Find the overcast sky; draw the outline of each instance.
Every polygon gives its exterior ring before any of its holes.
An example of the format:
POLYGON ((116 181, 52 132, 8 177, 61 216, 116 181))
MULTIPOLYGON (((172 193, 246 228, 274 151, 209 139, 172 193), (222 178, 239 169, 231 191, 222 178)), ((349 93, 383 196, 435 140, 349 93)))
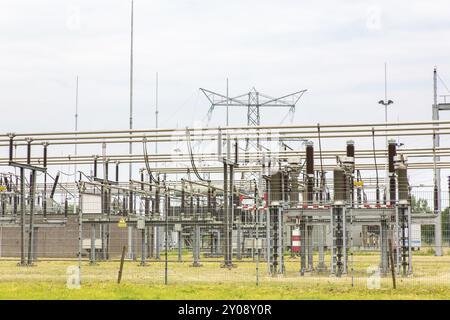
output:
MULTIPOLYGON (((261 92, 274 96, 282 95, 301 89, 309 89, 297 106, 295 124, 350 122, 384 122, 384 110, 377 102, 384 97, 384 62, 388 63, 388 96, 395 102, 389 111, 389 121, 430 120, 431 116, 433 67, 437 66, 440 77, 450 85, 450 5, 445 1, 299 1, 280 0, 216 1, 155 1, 135 0, 134 31, 134 128, 154 127, 155 73, 159 72, 160 127, 191 126, 204 118, 209 106, 199 87, 225 93, 228 76, 231 96, 246 92, 254 86, 261 92)), ((72 130, 74 126, 75 96, 75 78, 79 75, 79 130, 127 129, 129 112, 130 0, 63 1, 0 0, 0 103, 2 110, 3 132, 72 130)), ((286 113, 263 110, 262 124, 279 124, 286 113)), ((231 119, 231 124, 246 124, 245 110, 236 110, 231 119)), ((210 125, 224 124, 224 109, 214 112, 210 125)), ((450 94, 440 82, 440 94, 450 94)))

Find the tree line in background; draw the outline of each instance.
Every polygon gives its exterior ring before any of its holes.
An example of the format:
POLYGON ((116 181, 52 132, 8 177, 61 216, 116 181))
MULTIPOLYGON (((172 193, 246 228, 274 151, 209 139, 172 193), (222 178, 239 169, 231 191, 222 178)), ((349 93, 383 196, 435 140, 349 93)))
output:
MULTIPOLYGON (((413 195, 411 198, 411 207, 412 213, 427 213, 431 214, 433 212, 426 199, 418 198, 416 199, 413 195)), ((442 219, 442 240, 444 244, 447 243, 450 245, 449 240, 450 242, 450 223, 449 216, 450 208, 446 207, 441 213, 442 219)), ((422 242, 426 244, 432 244, 434 241, 434 225, 423 225, 421 229, 421 234, 422 242)))

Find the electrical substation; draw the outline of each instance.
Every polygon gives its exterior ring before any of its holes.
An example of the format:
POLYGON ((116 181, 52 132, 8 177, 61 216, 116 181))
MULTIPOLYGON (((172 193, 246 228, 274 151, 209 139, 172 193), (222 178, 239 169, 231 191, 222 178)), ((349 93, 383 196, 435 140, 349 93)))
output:
POLYGON ((286 271, 286 258, 294 259, 296 276, 318 275, 347 276, 354 272, 353 257, 358 252, 377 252, 380 273, 387 276, 391 271, 403 276, 414 276, 414 250, 418 249, 415 243, 422 227, 432 225, 435 229, 433 239, 436 255, 442 255, 441 204, 440 169, 448 168, 450 164, 439 159, 448 155, 448 149, 439 147, 439 137, 450 134, 449 121, 438 121, 439 111, 450 108, 448 104, 433 104, 433 121, 416 122, 291 125, 260 125, 261 108, 285 108, 289 115, 293 113, 306 89, 276 99, 254 90, 233 98, 201 88, 210 105, 209 118, 216 107, 247 107, 247 125, 236 126, 166 129, 157 128, 124 130, 20 133, 6 133, 0 138, 2 171, 0 200, 1 256, 18 260, 18 267, 35 265, 46 259, 71 259, 96 265, 119 258, 126 248, 126 258, 142 266, 165 260, 167 270, 168 254, 175 258, 170 263, 189 262, 189 267, 202 269, 204 261, 218 261, 217 268, 234 269, 243 261, 254 262, 260 274, 283 276, 286 271), (432 212, 414 212, 412 197, 419 198, 408 179, 410 170, 430 170, 435 174, 430 192, 433 206, 432 212), (406 137, 425 137, 433 147, 423 148, 409 148, 398 140, 406 137), (67 154, 67 150, 87 145, 98 149, 100 154, 83 153, 67 154), (132 154, 109 151, 111 146, 134 146, 132 154), (339 141, 338 148, 326 149, 321 146, 330 140, 339 141), (158 146, 160 152, 149 152, 149 145, 158 146), (60 178, 77 168, 64 183, 60 178))
MULTIPOLYGON (((277 317, 280 312, 328 311, 335 317, 337 308, 302 307, 298 300, 450 300, 450 96, 448 44, 443 40, 450 32, 450 7, 443 2, 333 1, 120 1, 6 1, 0 6, 2 65, 0 102, 5 119, 0 134, 0 300, 155 300, 144 308, 97 308, 103 319, 109 309, 117 316, 151 312, 172 318, 277 317)), ((363 314, 380 312, 383 318, 393 313, 385 308, 367 307, 363 314)), ((418 308, 399 307, 401 315, 418 308)), ((22 310, 37 316, 36 306, 22 310)))

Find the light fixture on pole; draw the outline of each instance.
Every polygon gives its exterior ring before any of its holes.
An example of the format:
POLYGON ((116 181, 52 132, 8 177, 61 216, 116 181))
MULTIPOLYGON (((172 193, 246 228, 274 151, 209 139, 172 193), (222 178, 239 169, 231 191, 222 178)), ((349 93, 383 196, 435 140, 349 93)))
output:
MULTIPOLYGON (((388 148, 387 126, 388 120, 387 111, 387 107, 392 104, 394 103, 393 100, 388 99, 387 96, 387 64, 385 61, 384 70, 384 77, 385 87, 384 98, 383 100, 379 100, 378 103, 384 106, 385 112, 385 129, 386 127, 385 136, 385 147, 388 148)), ((385 165, 385 173, 386 171, 385 179, 385 191, 384 195, 385 203, 387 198, 387 193, 390 191, 386 187, 388 184, 388 168, 386 163, 385 165)))
POLYGON ((387 106, 394 103, 392 100, 381 100, 377 103, 384 105, 385 107, 385 121, 387 124, 387 106))

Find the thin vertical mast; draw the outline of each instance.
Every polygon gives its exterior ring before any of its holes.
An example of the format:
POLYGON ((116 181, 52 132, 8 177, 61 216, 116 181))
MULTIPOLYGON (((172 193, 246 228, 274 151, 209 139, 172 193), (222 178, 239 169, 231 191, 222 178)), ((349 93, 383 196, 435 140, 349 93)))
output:
MULTIPOLYGON (((78 130, 78 80, 79 80, 77 75, 76 80, 76 86, 75 105, 75 132, 79 131, 78 130)), ((74 150, 75 157, 74 170, 74 180, 76 183, 77 179, 77 165, 76 161, 77 151, 77 143, 75 143, 74 150)), ((74 212, 76 212, 77 206, 77 200, 75 196, 74 198, 74 212)))
MULTIPOLYGON (((387 107, 388 103, 387 94, 387 63, 385 62, 384 68, 385 92, 385 97, 384 101, 385 101, 384 105, 385 109, 385 125, 387 130, 387 124, 388 120, 387 113, 387 107)), ((388 139, 386 134, 385 140, 386 147, 388 139)))
MULTIPOLYGON (((131 2, 131 15, 130 38, 130 95, 130 115, 129 124, 130 134, 129 153, 131 159, 132 153, 132 140, 131 136, 132 134, 131 130, 133 129, 133 0, 131 2)), ((128 258, 134 260, 135 257, 134 252, 133 231, 133 227, 128 226, 128 258)), ((129 175, 130 187, 131 189, 132 171, 132 163, 130 158, 129 167, 129 175)))
MULTIPOLYGON (((436 154, 435 150, 440 147, 439 125, 435 124, 437 129, 434 131, 433 138, 434 170, 434 212, 437 216, 435 223, 435 256, 443 256, 442 247, 442 234, 441 197, 441 169, 436 167, 440 160, 440 156, 436 154)), ((439 110, 438 97, 437 78, 438 76, 437 71, 437 67, 435 67, 433 73, 433 97, 432 118, 434 121, 439 120, 439 110)))
MULTIPOLYGON (((130 101, 129 110, 130 108, 129 129, 132 130, 133 128, 133 0, 131 2, 131 29, 130 42, 131 40, 130 47, 130 101)), ((130 160, 129 167, 129 180, 133 179, 132 178, 132 163, 130 160)), ((129 151, 130 157, 132 154, 132 144, 131 139, 130 137, 129 151)), ((130 134, 131 136, 131 131, 130 134)))
MULTIPOLYGON (((436 148, 439 147, 439 138, 434 131, 433 138, 433 180, 434 188, 437 189, 438 180, 437 177, 437 165, 436 167, 437 157, 435 151, 436 148)), ((439 113, 437 105, 437 69, 435 66, 433 73, 433 120, 439 120, 439 113)), ((436 207, 435 210, 436 212, 436 207)))
POLYGON ((435 106, 437 106, 437 67, 435 67, 433 73, 433 101, 435 106))
MULTIPOLYGON (((75 105, 75 132, 79 131, 78 130, 78 83, 79 79, 77 75, 76 80, 76 88, 75 105)), ((75 144, 75 149, 74 151, 76 157, 77 155, 77 144, 75 144)), ((75 164, 75 176, 76 174, 77 168, 76 161, 75 164)), ((75 178, 76 180, 76 177, 75 178)))
MULTIPOLYGON (((227 77, 226 82, 226 98, 227 102, 226 113, 226 125, 228 128, 229 124, 229 82, 227 77)), ((228 129, 227 131, 227 138, 226 136, 227 142, 227 160, 230 160, 231 158, 231 154, 230 156, 231 150, 230 140, 230 136, 228 133, 228 129)))
POLYGON ((385 101, 387 101, 387 64, 385 61, 385 67, 384 65, 385 69, 384 71, 385 73, 385 101))
MULTIPOLYGON (((155 126, 157 130, 158 128, 158 116, 159 112, 158 107, 158 72, 156 72, 156 84, 155 91, 156 89, 155 98, 155 126)), ((158 144, 159 143, 155 142, 155 154, 159 153, 158 152, 158 144)))
POLYGON ((226 115, 226 125, 228 128, 229 124, 229 94, 228 89, 229 91, 228 77, 226 80, 226 94, 227 98, 226 115))

